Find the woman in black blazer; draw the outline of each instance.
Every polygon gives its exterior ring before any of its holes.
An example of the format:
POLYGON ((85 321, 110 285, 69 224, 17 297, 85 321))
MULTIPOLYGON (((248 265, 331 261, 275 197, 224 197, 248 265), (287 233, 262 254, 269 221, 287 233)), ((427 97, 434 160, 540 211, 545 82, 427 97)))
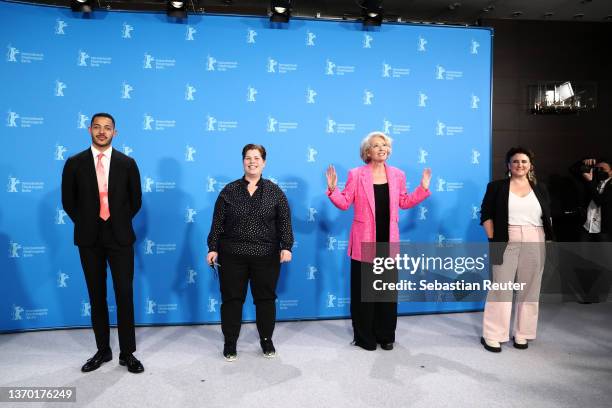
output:
POLYGON ((509 327, 511 318, 513 291, 508 282, 515 282, 521 284, 522 288, 518 291, 515 304, 514 347, 525 350, 528 346, 527 340, 533 340, 536 336, 540 287, 545 255, 544 241, 553 239, 549 194, 544 186, 536 181, 533 163, 533 152, 521 147, 510 148, 506 155, 507 178, 489 182, 481 207, 481 221, 490 242, 490 261, 492 265, 492 282, 503 285, 497 290, 490 290, 487 297, 483 319, 483 334, 481 342, 486 350, 494 352, 501 352, 501 343, 509 341, 509 327))

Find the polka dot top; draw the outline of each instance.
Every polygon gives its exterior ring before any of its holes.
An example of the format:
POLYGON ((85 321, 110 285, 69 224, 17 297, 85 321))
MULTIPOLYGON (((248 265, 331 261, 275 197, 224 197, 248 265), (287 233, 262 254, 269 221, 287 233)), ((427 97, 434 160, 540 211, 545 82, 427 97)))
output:
POLYGON ((287 199, 283 191, 274 183, 261 177, 257 184, 258 187, 252 196, 248 192, 248 182, 244 177, 227 184, 221 191, 216 201, 211 228, 207 241, 209 250, 218 252, 223 251, 238 255, 264 256, 277 253, 282 249, 291 250, 294 241, 292 229, 290 211, 287 199))

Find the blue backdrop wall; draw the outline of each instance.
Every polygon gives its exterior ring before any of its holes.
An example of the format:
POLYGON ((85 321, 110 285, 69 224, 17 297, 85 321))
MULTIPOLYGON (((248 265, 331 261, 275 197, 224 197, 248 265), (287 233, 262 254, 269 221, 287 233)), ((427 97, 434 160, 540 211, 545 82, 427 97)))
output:
MULTIPOLYGON (((358 23, 296 20, 276 29, 265 18, 192 15, 185 25, 169 22, 164 14, 109 12, 96 12, 92 19, 83 19, 66 9, 0 2, 0 34, 6 54, 0 65, 0 106, 4 111, 0 173, 7 180, 0 203, 0 245, 7 250, 1 259, 0 331, 89 325, 89 302, 77 251, 73 245, 71 221, 62 210, 60 192, 61 172, 66 159, 90 146, 87 126, 93 112, 106 111, 116 116, 118 133, 113 146, 136 159, 142 175, 143 207, 134 222, 138 238, 136 245, 135 306, 137 324, 219 322, 219 282, 205 263, 206 243, 214 201, 223 185, 242 176, 240 151, 245 142, 261 143, 269 150, 265 176, 281 186, 289 198, 296 240, 293 262, 284 266, 278 289, 278 319, 343 317, 349 315, 349 260, 346 254, 352 211, 340 212, 325 197, 325 167, 333 162, 343 183, 350 168, 360 165, 359 142, 369 131, 382 130, 395 139, 390 164, 405 170, 410 190, 418 185, 423 167, 433 168, 432 196, 418 207, 401 213, 400 226, 401 239, 416 242, 447 242, 482 241, 477 212, 490 169, 491 57, 492 34, 489 30, 418 25, 389 25, 367 32, 358 23)), ((401 314, 474 309, 480 305, 471 303, 400 303, 401 314)), ((250 297, 243 317, 254 318, 250 297)), ((115 321, 113 292, 110 284, 111 320, 115 321)))

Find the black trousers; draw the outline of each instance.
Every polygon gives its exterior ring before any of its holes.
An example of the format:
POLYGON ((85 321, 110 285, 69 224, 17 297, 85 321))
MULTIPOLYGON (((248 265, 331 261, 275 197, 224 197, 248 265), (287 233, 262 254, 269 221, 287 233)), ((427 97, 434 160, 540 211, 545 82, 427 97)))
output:
POLYGON ((221 251, 218 260, 220 265, 219 270, 220 289, 222 302, 221 307, 221 326, 226 342, 236 342, 239 336, 241 326, 243 305, 247 294, 247 286, 250 281, 251 292, 256 308, 256 325, 261 339, 271 338, 275 327, 276 311, 276 288, 280 272, 280 259, 278 254, 267 256, 255 256, 237 255, 221 251))
POLYGON ((606 299, 611 287, 612 272, 609 270, 612 263, 612 257, 610 253, 612 238, 612 234, 608 233, 588 233, 584 228, 580 228, 579 240, 584 244, 581 254, 585 263, 591 260, 592 264, 580 265, 575 269, 576 276, 578 281, 578 296, 581 301, 589 303, 596 303, 606 299), (589 243, 595 244, 589 248, 589 243))
POLYGON ((100 227, 96 244, 91 247, 79 246, 80 258, 87 285, 91 308, 91 320, 98 350, 104 350, 109 349, 109 320, 107 300, 107 262, 110 266, 117 309, 117 320, 120 351, 124 353, 133 353, 136 349, 134 322, 133 289, 134 263, 134 253, 133 246, 122 246, 117 243, 112 232, 110 220, 104 221, 100 220, 100 227))
POLYGON ((371 271, 373 266, 372 264, 366 263, 351 259, 351 298, 350 309, 354 335, 355 344, 367 350, 375 350, 378 343, 391 343, 395 341, 395 332, 397 324, 397 302, 362 302, 362 265, 364 270, 371 271))
POLYGON ((595 234, 587 232, 584 228, 580 228, 580 232, 579 237, 580 242, 612 242, 612 234, 608 233, 597 233, 595 234))

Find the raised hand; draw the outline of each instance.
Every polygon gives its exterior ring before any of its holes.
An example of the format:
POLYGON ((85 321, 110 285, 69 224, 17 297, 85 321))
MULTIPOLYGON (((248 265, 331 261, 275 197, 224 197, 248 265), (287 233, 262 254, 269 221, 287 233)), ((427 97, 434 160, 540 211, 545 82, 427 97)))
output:
POLYGON ((335 189, 337 185, 337 175, 334 166, 330 164, 326 171, 327 184, 330 191, 336 190, 335 189))
POLYGON ((431 168, 425 168, 423 171, 422 175, 421 184, 424 189, 429 189, 430 184, 432 176, 432 173, 431 168))
POLYGON ((592 167, 596 165, 597 162, 596 159, 585 159, 584 161, 583 159, 583 164, 591 167, 589 171, 585 173, 582 174, 583 178, 589 182, 593 180, 593 169, 592 167))

